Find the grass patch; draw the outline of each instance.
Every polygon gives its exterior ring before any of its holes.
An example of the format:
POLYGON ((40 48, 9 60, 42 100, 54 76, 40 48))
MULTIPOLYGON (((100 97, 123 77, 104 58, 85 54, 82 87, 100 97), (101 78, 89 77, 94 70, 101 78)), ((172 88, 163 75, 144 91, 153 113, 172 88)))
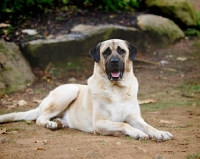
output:
POLYGON ((140 106, 143 112, 144 111, 154 111, 158 110, 171 108, 174 107, 184 107, 191 106, 193 103, 194 102, 187 99, 182 99, 181 101, 179 97, 178 99, 178 97, 174 99, 170 98, 165 97, 167 98, 162 100, 164 101, 161 101, 156 103, 152 103, 140 105, 140 106))
POLYGON ((134 138, 130 136, 126 136, 126 139, 128 143, 131 143, 135 141, 135 139, 134 138))
POLYGON ((194 95, 194 93, 198 93, 196 92, 200 93, 200 84, 191 84, 187 85, 180 85, 179 88, 182 93, 185 93, 189 95, 194 95))
POLYGON ((7 128, 7 132, 16 131, 21 132, 25 130, 25 128, 17 127, 13 127, 11 128, 7 128))
POLYGON ((187 159, 200 159, 200 153, 195 154, 189 155, 188 154, 187 159))

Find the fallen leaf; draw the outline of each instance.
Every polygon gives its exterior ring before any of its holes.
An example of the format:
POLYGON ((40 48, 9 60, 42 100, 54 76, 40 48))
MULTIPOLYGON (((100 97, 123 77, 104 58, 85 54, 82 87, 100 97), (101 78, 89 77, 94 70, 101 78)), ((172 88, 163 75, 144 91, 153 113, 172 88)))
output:
POLYGON ((122 145, 121 142, 116 142, 115 145, 121 146, 122 145))
POLYGON ((162 124, 171 124, 176 122, 173 121, 161 120, 160 121, 159 123, 162 124))
POLYGON ((190 98, 194 98, 194 95, 188 95, 183 93, 183 94, 180 95, 183 97, 190 98))
POLYGON ((7 130, 6 127, 2 129, 0 129, 0 134, 5 134, 7 130))
POLYGON ((77 80, 73 77, 67 80, 71 83, 73 83, 77 81, 77 80))
POLYGON ((43 144, 48 144, 48 141, 47 140, 43 140, 43 144))
POLYGON ((42 103, 43 100, 40 100, 36 99, 32 101, 35 103, 39 103, 38 104, 42 103))
POLYGON ((161 60, 160 62, 161 66, 163 66, 169 64, 169 62, 164 60, 161 60))
POLYGON ((38 32, 34 29, 25 29, 21 31, 23 32, 21 33, 26 33, 30 35, 36 35, 37 33, 38 32))
POLYGON ((14 105, 7 106, 10 110, 10 108, 14 108, 18 105, 16 104, 12 104, 14 105))
POLYGON ((152 103, 156 103, 156 101, 152 99, 148 99, 144 100, 138 100, 139 104, 145 104, 152 103))
POLYGON ((21 100, 17 102, 19 103, 16 105, 20 106, 24 106, 28 104, 25 100, 21 100))
POLYGON ((109 18, 111 18, 111 19, 115 17, 115 15, 110 15, 109 18))
POLYGON ((38 147, 37 150, 46 150, 44 148, 40 147, 38 147))
POLYGON ((180 61, 186 61, 187 59, 187 57, 177 57, 177 60, 180 61))
POLYGON ((17 131, 9 131, 11 132, 6 132, 6 134, 16 134, 20 132, 17 131))
POLYGON ((0 28, 10 27, 10 24, 0 23, 0 28))

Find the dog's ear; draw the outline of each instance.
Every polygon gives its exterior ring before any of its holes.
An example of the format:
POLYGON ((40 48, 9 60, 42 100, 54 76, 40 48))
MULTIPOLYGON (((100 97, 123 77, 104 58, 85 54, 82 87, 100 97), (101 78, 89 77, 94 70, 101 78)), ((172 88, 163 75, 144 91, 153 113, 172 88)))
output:
POLYGON ((129 50, 129 57, 132 62, 135 58, 137 54, 137 48, 128 42, 127 43, 129 50))
POLYGON ((101 43, 98 44, 93 48, 89 51, 89 53, 93 60, 98 63, 100 60, 100 47, 101 43))

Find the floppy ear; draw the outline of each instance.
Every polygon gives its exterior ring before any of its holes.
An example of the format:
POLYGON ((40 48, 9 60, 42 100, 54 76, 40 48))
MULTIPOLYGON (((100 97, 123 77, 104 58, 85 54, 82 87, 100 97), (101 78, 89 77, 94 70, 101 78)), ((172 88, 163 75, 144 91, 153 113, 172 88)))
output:
POLYGON ((93 60, 98 63, 100 60, 100 47, 101 43, 98 44, 93 48, 89 51, 89 53, 93 60))
POLYGON ((127 42, 129 50, 129 57, 132 62, 135 58, 137 54, 137 48, 128 42, 127 42))

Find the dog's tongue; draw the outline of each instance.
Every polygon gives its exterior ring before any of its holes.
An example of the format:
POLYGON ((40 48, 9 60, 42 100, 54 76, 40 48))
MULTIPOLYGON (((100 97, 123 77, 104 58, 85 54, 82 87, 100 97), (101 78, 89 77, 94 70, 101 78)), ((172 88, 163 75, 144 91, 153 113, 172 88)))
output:
POLYGON ((120 72, 111 72, 112 77, 119 77, 120 76, 120 72))

